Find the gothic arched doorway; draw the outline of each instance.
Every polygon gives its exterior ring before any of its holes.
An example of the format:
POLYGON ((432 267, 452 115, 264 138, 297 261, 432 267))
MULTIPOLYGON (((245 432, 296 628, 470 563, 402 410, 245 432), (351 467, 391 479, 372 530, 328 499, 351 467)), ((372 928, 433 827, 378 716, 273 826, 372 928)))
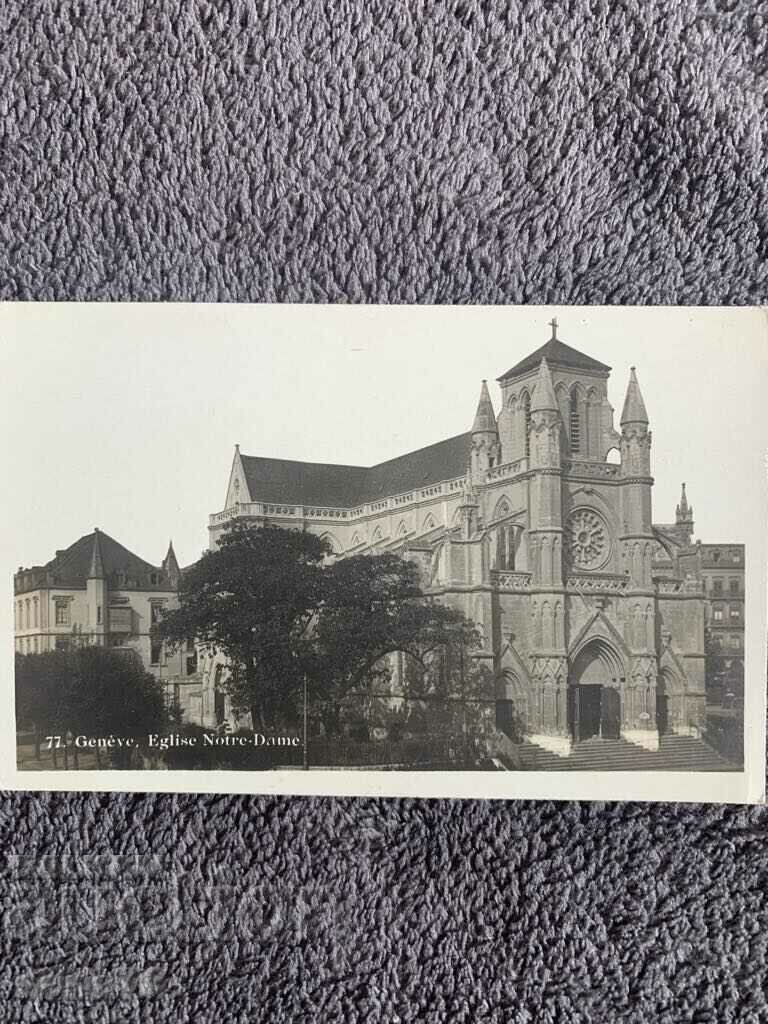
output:
POLYGON ((621 733, 622 715, 621 683, 624 677, 623 663, 619 655, 609 643, 601 638, 596 638, 588 643, 578 654, 572 664, 569 676, 569 725, 573 738, 576 742, 596 737, 607 739, 618 739, 621 733))
POLYGON ((528 700, 526 690, 514 674, 505 671, 496 681, 495 720, 496 728, 507 735, 514 742, 522 742, 523 738, 528 727, 528 700))
POLYGON ((667 735, 682 731, 685 721, 685 691, 683 682, 672 672, 667 668, 663 668, 657 680, 656 701, 656 718, 659 735, 667 735))

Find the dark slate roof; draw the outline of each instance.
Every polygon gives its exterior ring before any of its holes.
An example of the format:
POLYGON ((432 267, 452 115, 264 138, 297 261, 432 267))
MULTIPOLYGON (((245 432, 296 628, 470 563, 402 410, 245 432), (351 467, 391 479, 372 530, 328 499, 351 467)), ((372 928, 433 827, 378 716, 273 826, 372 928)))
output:
POLYGON ((255 501, 351 508, 357 505, 464 475, 468 462, 471 433, 465 433, 371 467, 313 463, 248 456, 241 456, 250 494, 255 501))
POLYGON ((401 493, 464 475, 468 467, 471 438, 471 432, 467 432, 377 465, 368 470, 369 475, 362 500, 374 500, 387 495, 401 493))
MULTIPOLYGON (((103 531, 99 531, 100 550, 104 572, 107 576, 119 571, 124 572, 130 577, 142 577, 152 572, 161 572, 160 568, 152 565, 130 551, 103 531)), ((90 571, 94 539, 94 532, 82 537, 68 548, 60 552, 44 568, 62 580, 87 579, 90 571)))
POLYGON ((542 358, 545 358, 550 366, 562 367, 603 372, 610 372, 610 367, 580 352, 557 339, 551 339, 514 366, 497 380, 502 381, 513 377, 520 376, 535 369, 540 365, 542 358))
POLYGON ((368 471, 362 467, 342 465, 313 463, 242 455, 241 459, 252 500, 279 503, 314 504, 322 506, 351 507, 358 503, 358 495, 361 491, 368 471))

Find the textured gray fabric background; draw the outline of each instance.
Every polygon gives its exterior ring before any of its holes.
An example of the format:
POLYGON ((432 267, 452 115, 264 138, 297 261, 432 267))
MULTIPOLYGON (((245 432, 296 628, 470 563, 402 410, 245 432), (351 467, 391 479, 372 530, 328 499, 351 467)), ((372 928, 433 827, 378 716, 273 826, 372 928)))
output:
MULTIPOLYGON (((767 3, 664 3, 645 0, 492 3, 138 2, 5 1, 0 8, 0 297, 11 299, 146 299, 266 301, 764 303, 768 289, 768 163, 766 159, 767 3)), ((764 810, 680 807, 16 794, 0 803, 5 859, 0 877, 3 1020, 13 1021, 638 1022, 766 1021, 767 821, 764 810)))

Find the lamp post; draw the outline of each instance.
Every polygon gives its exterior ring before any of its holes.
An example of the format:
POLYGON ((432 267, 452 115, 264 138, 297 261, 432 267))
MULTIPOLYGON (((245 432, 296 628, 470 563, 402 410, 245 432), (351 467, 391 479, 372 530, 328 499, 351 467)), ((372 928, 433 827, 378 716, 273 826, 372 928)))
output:
POLYGON ((308 733, 308 706, 307 683, 307 675, 304 671, 303 678, 303 770, 309 770, 308 733))
MULTIPOLYGON (((303 675, 303 763, 302 767, 305 771, 309 770, 308 729, 308 677, 305 669, 303 675)), ((309 634, 314 628, 318 620, 319 615, 318 610, 312 612, 304 628, 304 633, 309 634)))

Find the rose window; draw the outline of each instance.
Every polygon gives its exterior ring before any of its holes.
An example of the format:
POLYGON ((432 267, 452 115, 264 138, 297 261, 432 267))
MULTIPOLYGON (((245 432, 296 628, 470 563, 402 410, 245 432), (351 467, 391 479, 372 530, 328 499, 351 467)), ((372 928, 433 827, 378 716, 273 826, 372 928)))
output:
POLYGON ((574 566, 584 570, 591 570, 601 567, 607 561, 610 549, 608 529, 602 517, 590 509, 578 509, 571 514, 567 522, 566 537, 571 562, 574 566))

